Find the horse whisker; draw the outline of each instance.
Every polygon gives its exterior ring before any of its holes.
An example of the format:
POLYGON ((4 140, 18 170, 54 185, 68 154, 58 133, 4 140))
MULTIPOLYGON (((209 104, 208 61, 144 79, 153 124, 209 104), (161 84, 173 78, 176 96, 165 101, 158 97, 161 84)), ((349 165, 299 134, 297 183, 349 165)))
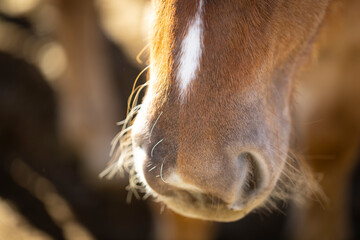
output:
POLYGON ((153 147, 151 151, 151 157, 153 157, 153 152, 156 146, 161 143, 164 139, 162 139, 156 143, 153 147))
POLYGON ((161 112, 153 125, 150 132, 149 139, 149 143, 150 141, 150 139, 155 126, 157 123, 163 112, 161 112))
POLYGON ((163 167, 165 159, 164 159, 161 165, 160 172, 160 177, 161 179, 164 183, 168 183, 163 179, 162 170, 163 172, 163 167))
POLYGON ((154 167, 153 167, 149 170, 147 171, 149 172, 153 171, 156 167, 155 165, 154 167))

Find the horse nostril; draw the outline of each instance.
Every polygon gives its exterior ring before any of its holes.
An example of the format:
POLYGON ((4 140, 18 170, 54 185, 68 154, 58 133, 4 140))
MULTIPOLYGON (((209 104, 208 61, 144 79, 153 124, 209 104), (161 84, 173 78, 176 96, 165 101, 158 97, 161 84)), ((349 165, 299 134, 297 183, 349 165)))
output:
POLYGON ((254 156, 249 153, 242 153, 243 157, 245 158, 248 163, 248 167, 247 174, 243 188, 243 194, 245 195, 249 195, 255 191, 260 183, 260 172, 258 164, 254 156))
POLYGON ((268 179, 264 161, 260 154, 253 152, 243 152, 239 154, 237 159, 239 166, 238 172, 241 179, 238 179, 239 183, 238 193, 235 199, 232 203, 228 205, 228 209, 234 211, 238 211, 244 209, 247 205, 255 200, 262 199, 267 193, 264 191, 267 179, 268 179))
POLYGON ((240 158, 247 162, 247 170, 245 180, 243 185, 242 194, 244 196, 248 196, 255 192, 259 187, 261 184, 261 173, 259 165, 259 160, 261 159, 256 159, 256 157, 250 153, 246 152, 239 154, 239 158, 240 158))

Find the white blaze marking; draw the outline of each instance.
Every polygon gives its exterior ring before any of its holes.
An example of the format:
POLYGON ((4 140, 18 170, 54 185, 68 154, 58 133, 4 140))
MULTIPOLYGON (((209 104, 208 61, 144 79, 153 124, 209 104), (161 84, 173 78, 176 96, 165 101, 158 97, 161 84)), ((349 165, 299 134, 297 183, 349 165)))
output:
POLYGON ((189 25, 186 33, 181 45, 179 64, 177 75, 177 79, 179 82, 180 92, 180 96, 183 100, 186 95, 186 91, 189 85, 194 78, 199 67, 203 44, 202 41, 203 23, 201 18, 202 14, 203 0, 200 0, 198 8, 194 18, 189 25))

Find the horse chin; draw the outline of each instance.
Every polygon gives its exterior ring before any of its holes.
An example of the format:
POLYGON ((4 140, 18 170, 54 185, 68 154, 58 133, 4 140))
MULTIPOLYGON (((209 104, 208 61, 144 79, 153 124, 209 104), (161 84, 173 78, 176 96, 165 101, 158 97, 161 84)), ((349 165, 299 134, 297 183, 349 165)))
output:
POLYGON ((229 205, 215 199, 211 202, 203 201, 196 201, 190 200, 186 197, 183 198, 179 197, 168 197, 160 195, 157 195, 157 199, 162 202, 170 209, 179 214, 187 217, 192 218, 210 221, 223 222, 231 222, 236 221, 246 216, 250 212, 256 208, 262 205, 264 201, 263 199, 258 199, 247 204, 240 208, 233 208, 229 207, 229 205))

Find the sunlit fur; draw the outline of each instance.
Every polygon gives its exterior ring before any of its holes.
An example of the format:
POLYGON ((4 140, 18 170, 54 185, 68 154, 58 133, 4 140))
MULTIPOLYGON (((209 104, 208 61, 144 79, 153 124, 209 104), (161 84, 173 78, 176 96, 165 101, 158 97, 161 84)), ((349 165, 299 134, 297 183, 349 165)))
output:
MULTIPOLYGON (((128 115, 123 124, 123 129, 114 140, 113 145, 115 150, 112 163, 103 175, 111 176, 124 168, 130 175, 129 189, 137 195, 137 191, 146 192, 145 196, 153 195, 176 212, 192 217, 221 221, 233 221, 243 217, 249 212, 258 208, 274 209, 278 201, 285 201, 291 198, 298 202, 310 197, 321 197, 316 180, 301 157, 291 151, 294 131, 292 129, 293 94, 295 90, 293 77, 308 55, 327 7, 329 1, 277 1, 204 1, 204 50, 199 73, 193 81, 192 91, 185 105, 179 102, 180 91, 177 84, 176 71, 182 68, 177 65, 180 48, 186 27, 186 20, 190 20, 196 13, 198 1, 170 1, 166 3, 153 1, 156 13, 151 47, 149 88, 142 105, 136 105, 141 87, 134 91, 135 96, 128 115), (218 181, 225 183, 236 181, 229 172, 233 167, 231 159, 223 162, 215 160, 222 157, 212 150, 219 148, 221 143, 230 153, 234 148, 234 154, 244 151, 260 156, 259 164, 248 164, 247 174, 241 188, 250 188, 256 171, 267 174, 259 195, 250 196, 248 201, 242 202, 237 198, 244 193, 222 192, 218 181), (205 190, 200 201, 191 200, 186 196, 180 197, 183 191, 167 185, 166 181, 174 170, 188 183, 205 190), (134 149, 143 148, 146 158, 141 160, 134 156, 134 149), (232 210, 223 203, 218 205, 219 196, 224 196, 225 202, 236 201, 232 210), (208 173, 213 174, 223 166, 225 170, 219 178, 209 177, 208 173), (161 191, 168 191, 175 194, 168 196, 161 191), (198 176, 190 173, 197 170, 198 176), (223 24, 227 24, 228 29, 224 29, 223 24), (256 165, 261 169, 251 169, 256 165), (232 11, 226 11, 231 6, 232 11), (135 130, 133 123, 135 117, 135 130)), ((192 196, 198 197, 196 192, 190 192, 192 196)), ((236 189, 236 184, 228 187, 236 189)))

